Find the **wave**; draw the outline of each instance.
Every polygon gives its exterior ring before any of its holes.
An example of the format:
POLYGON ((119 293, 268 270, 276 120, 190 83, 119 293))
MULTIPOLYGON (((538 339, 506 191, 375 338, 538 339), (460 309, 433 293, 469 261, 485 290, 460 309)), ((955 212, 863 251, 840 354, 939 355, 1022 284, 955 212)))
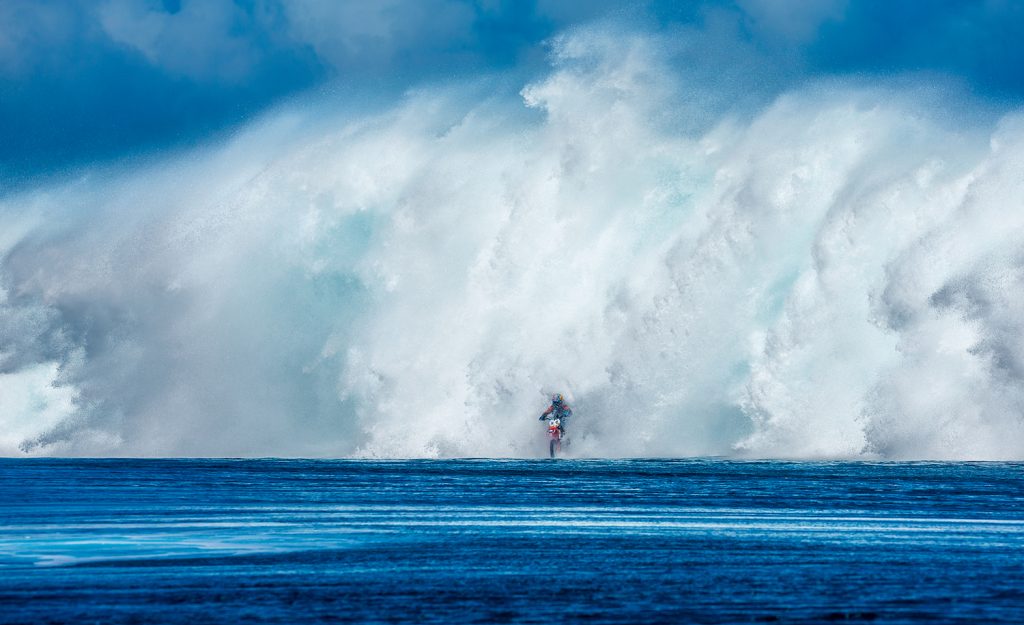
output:
POLYGON ((500 88, 501 79, 419 88, 383 112, 363 113, 301 102, 271 114, 227 142, 144 164, 122 163, 70 182, 31 190, 0 200, 0 454, 432 457, 541 455, 536 419, 550 392, 566 393, 575 409, 573 453, 580 456, 1024 459, 1024 238, 1024 124, 1019 114, 960 116, 944 98, 968 99, 908 84, 881 86, 841 79, 795 87, 753 110, 730 109, 713 83, 690 83, 657 36, 594 28, 569 32, 553 42, 551 71, 515 94, 500 88))

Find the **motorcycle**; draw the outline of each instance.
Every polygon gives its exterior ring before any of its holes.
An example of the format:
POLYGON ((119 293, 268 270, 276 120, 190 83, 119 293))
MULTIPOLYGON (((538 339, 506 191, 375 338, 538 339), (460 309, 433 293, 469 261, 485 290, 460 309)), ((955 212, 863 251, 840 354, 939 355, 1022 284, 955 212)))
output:
POLYGON ((551 458, 555 458, 556 454, 561 452, 562 440, 561 420, 557 418, 549 418, 547 421, 547 430, 549 442, 549 453, 551 458))

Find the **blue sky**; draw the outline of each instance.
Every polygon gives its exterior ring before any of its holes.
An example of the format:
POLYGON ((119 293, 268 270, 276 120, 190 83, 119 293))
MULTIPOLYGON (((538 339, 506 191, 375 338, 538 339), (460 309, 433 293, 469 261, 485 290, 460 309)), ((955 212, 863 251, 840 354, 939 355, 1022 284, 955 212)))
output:
MULTIPOLYGON (((546 39, 574 25, 602 19, 627 23, 630 27, 671 33, 675 29, 719 30, 736 45, 751 48, 760 56, 765 91, 778 91, 797 81, 838 74, 890 77, 921 71, 950 77, 981 97, 1012 104, 1024 97, 1024 3, 1010 0, 863 1, 820 0, 786 3, 769 0, 711 0, 695 2, 534 0, 248 0, 7 0, 0 4, 0 179, 5 187, 85 165, 192 143, 236 127, 270 106, 305 92, 327 90, 341 98, 394 93, 414 84, 498 72, 532 72, 544 66, 546 39)), ((731 62, 719 51, 683 61, 713 65, 731 62)))

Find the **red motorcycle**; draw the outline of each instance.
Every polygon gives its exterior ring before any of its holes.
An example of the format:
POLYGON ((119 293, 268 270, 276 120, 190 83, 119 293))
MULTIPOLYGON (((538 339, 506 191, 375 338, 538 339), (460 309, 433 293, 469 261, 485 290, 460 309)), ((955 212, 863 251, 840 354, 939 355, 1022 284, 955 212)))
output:
POLYGON ((556 454, 561 452, 562 440, 562 432, 560 419, 556 418, 549 418, 547 421, 547 430, 549 441, 549 453, 551 458, 555 458, 556 454))

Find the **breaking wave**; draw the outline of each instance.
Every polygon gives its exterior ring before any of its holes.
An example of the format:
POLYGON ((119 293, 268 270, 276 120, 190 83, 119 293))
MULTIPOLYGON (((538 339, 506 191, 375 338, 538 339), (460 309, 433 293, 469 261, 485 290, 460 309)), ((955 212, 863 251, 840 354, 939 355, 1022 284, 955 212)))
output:
POLYGON ((1024 117, 951 114, 942 94, 908 85, 872 86, 838 80, 795 88, 750 111, 730 108, 713 85, 689 83, 658 38, 593 27, 564 35, 553 44, 551 73, 507 94, 501 78, 415 90, 387 110, 371 114, 301 103, 279 110, 225 143, 143 164, 126 163, 0 200, 0 454, 245 455, 413 457, 541 455, 535 418, 552 391, 565 392, 575 409, 573 453, 584 456, 724 455, 770 457, 1021 459, 1024 451, 1024 117))

